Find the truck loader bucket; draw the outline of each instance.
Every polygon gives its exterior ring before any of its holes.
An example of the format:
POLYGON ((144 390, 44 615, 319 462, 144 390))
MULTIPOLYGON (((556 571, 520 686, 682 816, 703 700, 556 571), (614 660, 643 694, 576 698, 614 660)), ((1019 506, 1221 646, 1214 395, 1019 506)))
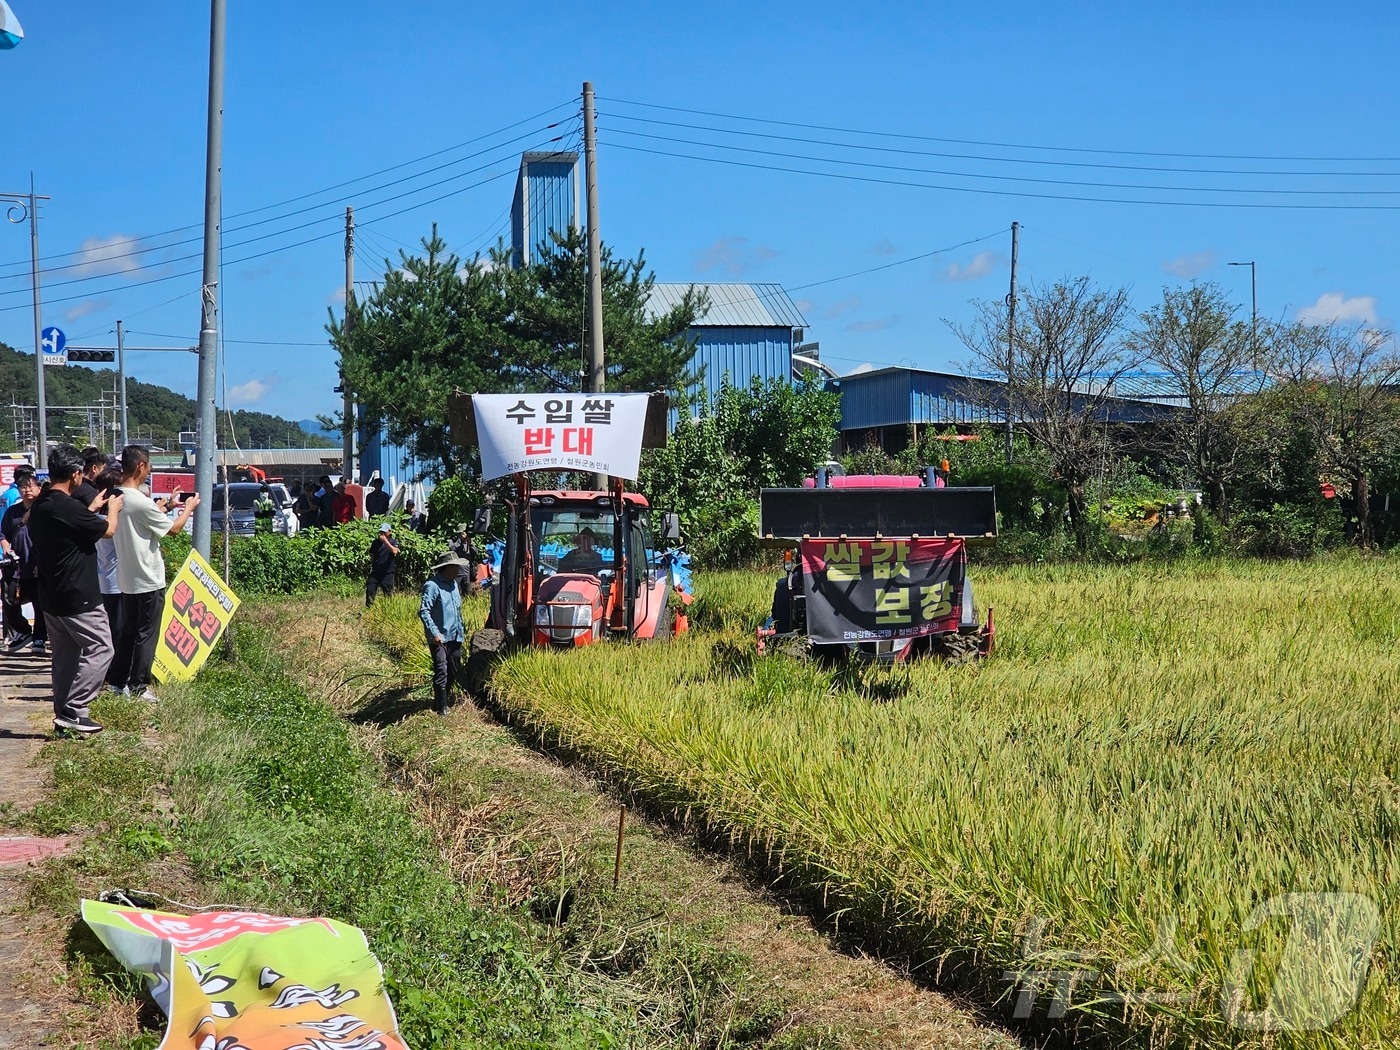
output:
POLYGON ((759 536, 766 545, 790 545, 805 537, 959 537, 972 544, 994 541, 997 531, 995 496, 993 487, 897 488, 789 488, 760 490, 759 536))

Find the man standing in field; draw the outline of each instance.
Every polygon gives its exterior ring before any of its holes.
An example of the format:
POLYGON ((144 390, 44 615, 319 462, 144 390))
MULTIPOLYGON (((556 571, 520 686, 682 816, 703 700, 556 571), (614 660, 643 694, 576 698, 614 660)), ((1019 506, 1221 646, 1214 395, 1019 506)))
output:
POLYGON ((395 560, 399 550, 392 537, 392 526, 388 521, 380 525, 378 535, 371 545, 370 552, 371 569, 366 584, 366 607, 372 605, 377 592, 381 592, 386 596, 392 596, 395 579, 395 560))
POLYGON ((109 685, 117 691, 128 691, 152 702, 159 698, 150 690, 150 679, 166 584, 165 566, 160 543, 166 535, 181 532, 200 501, 198 493, 189 496, 172 522, 165 511, 140 490, 150 475, 150 459, 146 448, 131 445, 122 450, 120 491, 125 505, 116 534, 118 584, 122 595, 121 632, 109 685))
POLYGON ((384 482, 382 478, 376 476, 370 483, 370 492, 365 495, 365 507, 368 517, 382 517, 389 513, 390 499, 389 494, 384 491, 384 482))
POLYGON ((431 568, 431 573, 421 592, 420 613, 433 663, 433 682, 435 710, 442 715, 447 714, 453 686, 456 681, 460 664, 460 655, 465 636, 460 607, 460 594, 455 581, 469 567, 464 560, 448 551, 431 568))
POLYGON ((101 517, 70 494, 83 481, 83 455, 71 446, 61 445, 51 453, 49 462, 51 485, 34 501, 29 520, 36 564, 43 581, 39 600, 48 630, 53 652, 52 668, 54 729, 90 737, 104 728, 89 717, 90 704, 102 687, 114 651, 99 585, 96 544, 101 537, 115 535, 124 498, 115 490, 96 497, 93 505, 106 513, 101 517))

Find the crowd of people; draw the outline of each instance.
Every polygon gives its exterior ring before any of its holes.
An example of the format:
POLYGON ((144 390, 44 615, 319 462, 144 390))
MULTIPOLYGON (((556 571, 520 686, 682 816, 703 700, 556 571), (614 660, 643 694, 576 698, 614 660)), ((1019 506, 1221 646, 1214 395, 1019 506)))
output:
POLYGON ((160 542, 166 535, 181 531, 200 502, 197 494, 181 502, 177 491, 166 501, 149 495, 150 457, 144 446, 128 446, 115 458, 93 447, 83 451, 63 444, 50 451, 47 481, 41 482, 33 468, 19 467, 3 498, 7 505, 0 523, 0 551, 3 555, 3 616, 8 650, 50 656, 55 730, 87 737, 103 729, 90 715, 90 705, 104 688, 155 703, 151 675, 164 599, 166 572, 160 542), (32 621, 23 614, 26 604, 34 611, 32 621))

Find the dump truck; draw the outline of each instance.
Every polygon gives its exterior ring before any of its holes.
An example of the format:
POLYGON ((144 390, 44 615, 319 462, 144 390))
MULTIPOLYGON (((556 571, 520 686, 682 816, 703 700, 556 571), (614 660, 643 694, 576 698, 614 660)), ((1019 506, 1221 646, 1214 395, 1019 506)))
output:
POLYGON ((761 489, 759 538, 765 546, 785 548, 784 573, 775 585, 771 614, 756 633, 759 650, 796 648, 825 658, 853 654, 883 662, 899 662, 924 654, 957 660, 990 654, 994 640, 993 610, 988 609, 985 624, 979 621, 967 567, 967 545, 994 543, 997 531, 995 493, 991 487, 947 487, 942 471, 928 467, 919 475, 844 475, 834 466, 820 470, 801 487, 761 489))

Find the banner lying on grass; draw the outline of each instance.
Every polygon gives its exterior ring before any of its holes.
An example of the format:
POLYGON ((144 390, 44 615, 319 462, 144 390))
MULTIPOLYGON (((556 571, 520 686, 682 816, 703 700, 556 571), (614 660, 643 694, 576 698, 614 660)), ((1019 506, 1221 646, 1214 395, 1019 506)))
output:
POLYGON ((155 677, 160 683, 193 680, 239 606, 239 599, 200 555, 192 549, 167 591, 152 670, 155 677))
POLYGON ((391 1003, 383 987, 383 973, 361 930, 334 920, 283 918, 248 912, 211 912, 187 916, 83 900, 82 918, 119 962, 129 970, 147 976, 153 998, 168 1018, 161 1050, 331 1050, 339 1046, 356 1050, 405 1050, 391 1003))
POLYGON ((802 540, 800 550, 805 588, 808 635, 814 643, 829 644, 909 638, 956 630, 960 620, 967 551, 961 539, 856 540, 842 539, 802 540))

